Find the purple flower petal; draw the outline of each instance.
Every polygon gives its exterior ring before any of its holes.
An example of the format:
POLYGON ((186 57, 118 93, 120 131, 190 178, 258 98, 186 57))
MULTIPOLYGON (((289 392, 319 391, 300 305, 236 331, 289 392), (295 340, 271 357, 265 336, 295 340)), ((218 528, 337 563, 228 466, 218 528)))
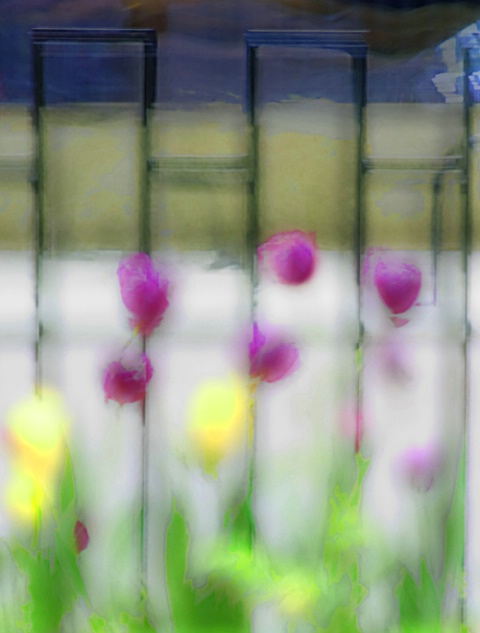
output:
POLYGON ((138 253, 128 257, 121 262, 117 271, 122 299, 125 306, 133 315, 129 321, 132 327, 137 329, 144 336, 150 336, 161 321, 169 303, 167 298, 168 288, 168 280, 160 277, 159 273, 155 268, 150 257, 144 253, 138 253))
MULTIPOLYGON (((391 261, 381 260, 376 263, 374 274, 374 281, 382 301, 392 313, 394 315, 400 314, 405 312, 413 306, 417 299, 421 288, 422 278, 421 272, 415 265, 396 261, 391 261)), ((405 325, 404 322, 393 323, 397 326, 405 325)))
POLYGON ((120 404, 120 405, 142 401, 146 396, 146 391, 147 385, 153 375, 153 368, 149 359, 146 354, 143 354, 133 362, 126 365, 118 361, 115 361, 109 364, 105 371, 103 381, 103 389, 105 394, 106 400, 113 400, 120 404))
POLYGON ((254 324, 253 340, 250 344, 249 354, 250 362, 250 376, 261 380, 270 383, 276 382, 292 374, 299 366, 299 354, 295 345, 273 337, 269 338, 260 332, 257 324, 254 324))
POLYGON ((440 453, 433 445, 428 445, 417 447, 411 447, 401 455, 398 461, 398 466, 403 479, 411 486, 415 489, 421 492, 427 492, 432 486, 442 464, 440 453))
POLYGON ((257 252, 260 264, 272 272, 277 279, 282 283, 290 285, 299 285, 309 280, 314 274, 318 259, 314 234, 308 234, 301 231, 279 232, 257 248, 257 252))
POLYGON ((251 362, 259 353, 261 349, 266 343, 266 338, 260 331, 256 322, 253 325, 253 338, 249 345, 249 357, 251 362))

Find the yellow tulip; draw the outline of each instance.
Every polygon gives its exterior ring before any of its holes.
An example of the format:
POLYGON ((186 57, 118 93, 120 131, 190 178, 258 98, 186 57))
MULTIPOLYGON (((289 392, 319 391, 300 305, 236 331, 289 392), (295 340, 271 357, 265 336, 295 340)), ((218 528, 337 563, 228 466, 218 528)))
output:
POLYGON ((195 453, 199 456, 206 472, 215 475, 217 466, 220 461, 243 445, 247 424, 249 396, 247 386, 237 375, 231 375, 222 379, 213 379, 206 381, 198 387, 191 400, 188 417, 188 429, 195 453))
POLYGON ((6 420, 5 438, 10 451, 12 466, 12 475, 5 491, 6 504, 19 519, 30 519, 35 516, 41 507, 45 497, 52 498, 56 479, 63 461, 65 436, 69 426, 69 419, 62 402, 60 394, 49 388, 43 388, 40 395, 33 394, 12 407, 7 413, 6 420))
POLYGON ((41 509, 45 495, 44 489, 37 484, 32 478, 17 468, 16 471, 11 477, 5 489, 4 496, 6 507, 12 516, 22 521, 31 521, 35 519, 41 509))

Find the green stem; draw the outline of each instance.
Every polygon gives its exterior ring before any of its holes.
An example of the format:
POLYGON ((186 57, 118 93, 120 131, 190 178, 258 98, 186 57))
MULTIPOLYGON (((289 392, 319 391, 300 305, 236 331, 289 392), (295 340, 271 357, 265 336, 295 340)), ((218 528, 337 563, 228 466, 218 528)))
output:
POLYGON ((251 380, 250 385, 249 421, 248 436, 248 484, 247 493, 245 501, 248 524, 248 539, 250 550, 253 550, 256 538, 256 526, 253 509, 253 497, 255 482, 255 395, 258 384, 259 382, 251 380))
POLYGON ((41 507, 38 507, 35 512, 33 529, 32 546, 35 551, 38 547, 39 543, 39 539, 42 526, 42 512, 41 507))

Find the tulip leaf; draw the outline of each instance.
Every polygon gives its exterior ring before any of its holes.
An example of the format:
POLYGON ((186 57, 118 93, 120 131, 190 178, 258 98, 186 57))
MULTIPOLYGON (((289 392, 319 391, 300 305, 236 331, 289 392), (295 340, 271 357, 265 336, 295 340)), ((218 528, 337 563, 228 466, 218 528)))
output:
POLYGON ((65 515, 60 520, 55 530, 55 562, 61 570, 73 596, 75 599, 79 596, 83 597, 88 605, 89 601, 85 586, 78 565, 78 556, 75 549, 74 532, 75 520, 74 516, 65 515))
POLYGON ((65 450, 65 465, 60 487, 60 508, 62 513, 66 512, 70 508, 75 507, 75 483, 72 460, 69 451, 65 450))
POLYGON ((50 556, 42 556, 41 552, 33 553, 16 542, 11 549, 13 558, 19 570, 27 575, 28 581, 27 587, 30 599, 23 609, 24 615, 33 631, 57 631, 65 614, 72 609, 74 601, 73 596, 66 588, 65 578, 60 568, 50 561, 50 556))
POLYGON ((358 553, 365 540, 365 531, 360 520, 360 508, 363 482, 370 463, 359 452, 356 456, 357 472, 357 477, 350 491, 341 491, 339 485, 335 486, 329 500, 329 513, 327 518, 326 535, 324 549, 323 564, 328 580, 326 592, 323 598, 326 607, 322 612, 331 614, 328 626, 323 630, 332 633, 342 630, 346 633, 358 631, 356 610, 368 593, 359 580, 359 574, 358 553))
POLYGON ((146 615, 138 617, 133 616, 123 611, 120 616, 120 623, 126 625, 129 633, 157 633, 153 627, 149 621, 146 615))
POLYGON ((327 628, 321 628, 318 630, 322 633, 362 633, 358 625, 357 614, 354 608, 349 605, 342 605, 336 608, 330 621, 327 628))
POLYGON ((462 563, 465 550, 465 525, 466 471, 466 453, 465 446, 463 446, 461 457, 459 461, 457 477, 452 503, 446 525, 445 542, 445 563, 444 590, 445 592, 447 582, 452 579, 458 580, 462 572, 462 563))
POLYGON ((402 578, 396 589, 395 593, 398 600, 400 615, 400 623, 402 630, 408 630, 425 624, 434 626, 437 630, 441 629, 442 602, 437 588, 426 565, 425 559, 422 558, 420 566, 420 581, 416 582, 412 576, 407 570, 403 570, 402 578))
POLYGON ((107 633, 108 629, 106 627, 106 622, 104 618, 102 618, 96 614, 92 614, 89 618, 89 623, 93 633, 107 633))
POLYGON ((174 499, 172 507, 172 515, 166 536, 166 577, 169 602, 175 629, 175 633, 247 633, 249 629, 248 622, 243 604, 236 599, 235 593, 227 582, 223 585, 207 583, 204 587, 200 588, 195 587, 191 579, 187 577, 188 559, 190 544, 190 537, 185 519, 176 508, 176 503, 174 499))
POLYGON ((227 510, 224 517, 224 529, 229 531, 231 547, 233 550, 246 548, 251 549, 253 545, 253 537, 255 529, 254 517, 249 499, 246 498, 231 509, 227 510))

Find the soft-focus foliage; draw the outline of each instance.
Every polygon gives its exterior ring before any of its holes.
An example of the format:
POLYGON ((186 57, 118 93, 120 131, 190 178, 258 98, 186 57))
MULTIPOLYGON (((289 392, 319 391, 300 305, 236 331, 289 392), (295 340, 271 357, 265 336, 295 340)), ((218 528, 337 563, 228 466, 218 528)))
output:
POLYGON ((153 367, 146 353, 131 358, 127 361, 115 361, 109 364, 104 371, 103 382, 103 388, 106 400, 113 400, 122 405, 141 401, 145 399, 147 386, 153 375, 153 367))
POLYGON ((169 283, 156 269, 150 257, 144 253, 138 253, 125 258, 120 264, 117 272, 119 280, 122 299, 125 306, 133 315, 129 322, 136 331, 145 336, 150 336, 160 323, 169 304, 167 296, 169 283))
POLYGON ((208 583, 205 587, 197 588, 188 576, 188 561, 190 546, 190 535, 184 517, 177 510, 175 500, 172 509, 172 516, 167 530, 165 556, 167 589, 171 613, 176 633, 247 633, 250 629, 243 598, 236 587, 226 582, 215 584, 208 583))
MULTIPOLYGON (((8 630, 56 633, 61 630, 63 618, 69 613, 80 598, 89 607, 89 600, 78 564, 78 544, 76 538, 76 501, 73 468, 68 451, 65 451, 63 475, 60 482, 60 494, 49 506, 49 520, 46 522, 44 512, 38 514, 31 545, 25 545, 13 537, 8 544, 11 557, 17 570, 25 581, 26 593, 17 596, 17 600, 25 599, 21 609, 15 617, 15 627, 8 630)), ((84 536, 81 545, 85 545, 84 536)))
POLYGON ((359 554, 362 547, 366 545, 369 535, 361 522, 360 511, 363 481, 370 462, 357 453, 355 460, 357 467, 357 476, 350 491, 344 493, 335 485, 331 495, 325 531, 323 555, 310 564, 301 565, 290 559, 285 559, 266 551, 258 541, 252 546, 246 532, 250 529, 242 511, 246 505, 241 507, 234 518, 228 511, 225 522, 228 531, 224 539, 217 542, 215 547, 205 555, 207 569, 211 571, 210 580, 214 586, 224 587, 228 586, 239 593, 250 612, 258 605, 267 603, 275 604, 280 615, 293 622, 305 621, 314 625, 316 631, 335 633, 358 633, 357 610, 367 593, 359 578, 359 554))
POLYGON ((261 332, 256 322, 253 327, 253 337, 249 345, 250 373, 251 377, 265 382, 272 383, 287 377, 297 370, 300 367, 298 350, 295 345, 272 333, 265 334, 261 332))
POLYGON ((290 285, 300 285, 312 278, 318 263, 318 257, 316 246, 315 235, 311 233, 305 233, 301 231, 291 231, 278 233, 259 246, 257 250, 260 266, 275 277, 279 282, 290 285))

